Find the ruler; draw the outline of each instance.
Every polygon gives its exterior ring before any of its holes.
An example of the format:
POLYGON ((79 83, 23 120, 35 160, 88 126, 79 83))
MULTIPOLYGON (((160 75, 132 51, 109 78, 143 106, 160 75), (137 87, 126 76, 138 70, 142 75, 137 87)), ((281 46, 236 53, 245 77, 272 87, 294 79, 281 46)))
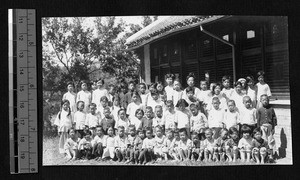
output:
POLYGON ((36 77, 37 73, 36 60, 36 25, 35 10, 31 9, 17 9, 15 10, 9 10, 9 21, 11 21, 9 25, 9 35, 10 41, 9 46, 9 79, 10 97, 9 95, 10 107, 10 165, 11 173, 38 173, 38 162, 37 115, 37 81, 36 77))

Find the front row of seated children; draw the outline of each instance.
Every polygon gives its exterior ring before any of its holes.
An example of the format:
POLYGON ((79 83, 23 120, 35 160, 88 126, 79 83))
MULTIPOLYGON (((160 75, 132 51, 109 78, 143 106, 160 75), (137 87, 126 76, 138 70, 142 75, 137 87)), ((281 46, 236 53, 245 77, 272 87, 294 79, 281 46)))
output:
POLYGON ((117 135, 114 135, 114 128, 109 126, 106 133, 101 126, 96 126, 96 135, 92 138, 91 130, 84 129, 82 139, 78 138, 73 127, 69 131, 69 137, 66 142, 64 147, 67 158, 74 160, 79 159, 109 160, 122 162, 128 164, 144 164, 162 160, 176 160, 185 161, 189 160, 196 161, 213 162, 221 161, 236 162, 238 158, 243 162, 250 162, 250 158, 257 163, 265 163, 267 159, 272 160, 272 154, 267 142, 262 137, 262 130, 258 127, 253 130, 253 139, 251 136, 251 128, 244 124, 241 129, 242 137, 240 140, 238 130, 234 127, 227 129, 223 127, 220 131, 220 136, 216 139, 214 139, 213 129, 207 128, 201 131, 205 133, 198 134, 196 131, 192 132, 191 139, 188 138, 186 128, 182 128, 178 130, 166 129, 164 134, 163 129, 159 124, 155 128, 155 137, 153 134, 153 129, 148 126, 145 130, 141 129, 136 130, 135 125, 129 125, 128 133, 125 133, 125 126, 118 126, 117 135))

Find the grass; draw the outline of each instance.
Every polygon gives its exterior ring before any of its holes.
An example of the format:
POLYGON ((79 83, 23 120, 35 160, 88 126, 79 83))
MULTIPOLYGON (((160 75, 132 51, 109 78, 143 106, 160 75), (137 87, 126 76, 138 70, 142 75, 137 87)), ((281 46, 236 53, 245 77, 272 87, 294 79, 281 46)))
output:
MULTIPOLYGON (((48 138, 44 137, 43 142, 43 165, 51 165, 49 166, 56 165, 110 165, 114 166, 115 165, 119 166, 122 165, 126 165, 123 163, 112 161, 95 161, 94 159, 88 160, 80 160, 70 161, 64 157, 64 155, 59 153, 58 146, 57 147, 59 141, 58 137, 54 137, 48 138)), ((150 165, 155 166, 226 166, 247 165, 257 165, 253 162, 249 162, 249 163, 237 161, 238 162, 205 162, 185 161, 163 160, 150 165)))

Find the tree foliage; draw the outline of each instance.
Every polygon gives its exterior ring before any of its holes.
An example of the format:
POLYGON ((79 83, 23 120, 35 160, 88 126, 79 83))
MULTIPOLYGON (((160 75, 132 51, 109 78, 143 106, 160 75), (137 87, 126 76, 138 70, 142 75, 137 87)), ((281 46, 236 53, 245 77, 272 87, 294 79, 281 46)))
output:
POLYGON ((136 56, 131 52, 125 52, 125 40, 126 36, 122 37, 121 35, 126 27, 126 25, 123 21, 117 22, 115 17, 98 17, 93 20, 95 21, 89 23, 95 26, 84 27, 84 23, 87 18, 54 18, 42 18, 43 32, 43 66, 44 90, 49 91, 64 91, 67 82, 72 81, 76 88, 81 80, 96 80, 90 78, 93 77, 99 78, 97 74, 108 73, 112 76, 118 79, 126 78, 137 79, 138 77, 139 62, 136 56), (97 76, 90 76, 93 74, 97 76))

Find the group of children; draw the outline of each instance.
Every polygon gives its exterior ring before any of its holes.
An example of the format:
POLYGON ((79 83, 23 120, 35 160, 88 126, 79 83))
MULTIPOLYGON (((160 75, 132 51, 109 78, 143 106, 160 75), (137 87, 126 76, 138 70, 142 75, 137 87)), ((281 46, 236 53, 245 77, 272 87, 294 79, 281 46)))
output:
POLYGON ((274 109, 268 104, 271 94, 269 86, 264 81, 264 72, 258 72, 258 81, 256 85, 252 76, 240 79, 234 83, 234 88, 230 88, 230 77, 224 76, 221 83, 210 83, 209 89, 207 80, 200 81, 200 89, 195 86, 195 77, 192 72, 186 78, 188 87, 182 90, 180 81, 172 74, 166 74, 165 79, 167 84, 165 88, 162 82, 152 83, 148 89, 145 83, 140 83, 137 88, 134 82, 129 82, 127 93, 125 83, 119 86, 109 85, 108 91, 104 87, 104 80, 98 80, 92 86, 92 93, 87 90, 87 83, 82 80, 80 92, 74 94, 72 83, 68 84, 68 92, 64 94, 61 106, 61 110, 58 114, 54 124, 58 126, 60 153, 65 153, 69 159, 92 158, 99 160, 112 160, 135 164, 143 164, 163 160, 226 161, 235 161, 239 158, 248 162, 252 159, 257 163, 263 163, 267 160, 272 161, 275 142, 273 136, 277 121, 274 109))

